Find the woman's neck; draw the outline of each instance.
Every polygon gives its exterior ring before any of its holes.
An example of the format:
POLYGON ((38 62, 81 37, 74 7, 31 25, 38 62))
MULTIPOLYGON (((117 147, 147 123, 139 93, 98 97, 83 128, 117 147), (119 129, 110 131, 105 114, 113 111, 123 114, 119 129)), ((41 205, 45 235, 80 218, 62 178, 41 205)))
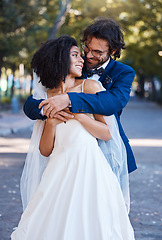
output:
POLYGON ((48 90, 48 92, 50 92, 56 94, 61 94, 66 93, 68 89, 73 88, 75 85, 75 78, 73 78, 69 75, 67 75, 65 79, 65 82, 61 82, 60 86, 59 87, 48 90))
POLYGON ((73 78, 69 75, 67 75, 65 79, 65 82, 62 82, 60 88, 61 88, 61 92, 64 93, 66 93, 68 89, 73 88, 75 85, 75 78, 73 78))

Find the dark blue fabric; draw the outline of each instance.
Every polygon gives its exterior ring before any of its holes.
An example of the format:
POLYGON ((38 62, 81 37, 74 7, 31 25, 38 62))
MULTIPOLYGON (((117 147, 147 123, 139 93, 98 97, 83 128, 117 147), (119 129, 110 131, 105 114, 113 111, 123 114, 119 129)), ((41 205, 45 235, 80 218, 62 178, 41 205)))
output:
MULTIPOLYGON (((105 69, 104 73, 99 79, 102 83, 106 91, 99 92, 95 94, 90 94, 69 92, 68 94, 70 98, 72 106, 70 110, 75 113, 88 113, 105 115, 109 116, 110 115, 115 114, 119 127, 120 134, 126 147, 127 153, 128 169, 129 173, 133 171, 137 168, 133 154, 133 153, 129 144, 129 141, 125 134, 120 122, 120 116, 123 108, 125 107, 129 100, 132 82, 133 82, 135 74, 134 70, 129 66, 113 60, 111 58, 109 63, 105 69)), ((27 100, 24 106, 24 111, 27 116, 33 120, 38 119, 45 119, 46 117, 41 116, 40 111, 38 108, 39 103, 43 100, 34 100, 31 95, 27 100)), ((84 66, 83 73, 83 77, 87 79, 86 70, 84 66)))
MULTIPOLYGON (((124 107, 125 107, 129 100, 132 82, 133 82, 135 74, 134 70, 130 67, 126 65, 119 62, 115 61, 111 58, 109 63, 105 69, 104 73, 99 79, 106 90, 107 91, 99 92, 96 94, 74 93, 68 93, 71 101, 72 106, 71 111, 76 112, 88 113, 106 115, 108 116, 114 114, 117 120, 119 128, 119 131, 125 145, 127 151, 127 155, 128 169, 129 173, 133 171, 137 168, 134 156, 127 137, 125 134, 120 121, 120 116, 124 107)), ((83 73, 86 78, 86 69, 85 68, 83 73)))
POLYGON ((128 171, 129 173, 137 169, 137 168, 133 152, 129 143, 129 141, 126 135, 125 134, 120 121, 119 118, 118 114, 115 114, 116 119, 118 123, 120 135, 125 145, 127 153, 127 161, 128 171))
MULTIPOLYGON (((96 94, 74 93, 72 92, 67 94, 69 95, 72 105, 72 112, 76 112, 95 113, 103 115, 111 115, 115 113, 119 112, 125 107, 128 102, 130 95, 131 86, 134 79, 135 74, 134 70, 130 67, 124 64, 118 62, 111 59, 110 62, 106 68, 104 73, 99 79, 102 83, 106 91, 103 91, 96 94)), ((86 77, 86 72, 84 72, 84 76, 86 77)))
POLYGON ((24 112, 30 119, 34 120, 38 119, 43 120, 47 118, 46 116, 42 116, 40 113, 41 109, 38 108, 39 104, 45 99, 35 100, 32 95, 30 96, 29 96, 25 103, 23 107, 24 112))

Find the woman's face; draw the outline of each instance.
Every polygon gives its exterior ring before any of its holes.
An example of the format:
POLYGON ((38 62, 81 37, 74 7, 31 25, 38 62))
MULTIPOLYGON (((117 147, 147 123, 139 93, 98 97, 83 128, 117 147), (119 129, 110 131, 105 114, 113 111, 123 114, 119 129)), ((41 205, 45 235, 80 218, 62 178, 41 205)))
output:
POLYGON ((82 57, 81 58, 81 53, 78 47, 74 46, 72 46, 70 52, 70 62, 71 60, 70 67, 70 75, 73 77, 80 77, 82 74, 82 70, 84 61, 82 57))

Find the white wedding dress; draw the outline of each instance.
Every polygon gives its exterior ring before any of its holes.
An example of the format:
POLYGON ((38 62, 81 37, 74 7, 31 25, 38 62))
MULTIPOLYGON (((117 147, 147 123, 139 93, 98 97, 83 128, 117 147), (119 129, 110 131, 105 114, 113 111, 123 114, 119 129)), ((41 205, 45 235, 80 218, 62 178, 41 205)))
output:
POLYGON ((116 177, 99 147, 96 139, 76 120, 70 120, 66 123, 62 123, 56 126, 55 145, 39 184, 23 214, 17 228, 11 235, 11 240, 134 240, 134 233, 131 225, 129 219, 122 192, 116 177))

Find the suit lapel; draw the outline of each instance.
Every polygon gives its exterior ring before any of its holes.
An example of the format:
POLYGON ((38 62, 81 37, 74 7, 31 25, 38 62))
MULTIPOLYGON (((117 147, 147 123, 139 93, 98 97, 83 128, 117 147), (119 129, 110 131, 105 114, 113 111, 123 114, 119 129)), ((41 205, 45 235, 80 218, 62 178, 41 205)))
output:
POLYGON ((102 84, 104 86, 108 84, 113 82, 112 76, 111 75, 113 67, 114 69, 115 62, 110 56, 110 61, 107 66, 106 65, 105 71, 101 77, 100 76, 99 80, 102 84))
MULTIPOLYGON (((113 69, 115 65, 115 61, 111 58, 113 57, 110 57, 110 61, 107 66, 106 65, 105 71, 101 77, 100 76, 99 80, 102 84, 104 86, 108 84, 113 82, 113 77, 111 75, 113 69)), ((82 73, 82 77, 80 77, 85 79, 87 78, 87 74, 86 72, 87 70, 85 64, 84 65, 82 73)))

